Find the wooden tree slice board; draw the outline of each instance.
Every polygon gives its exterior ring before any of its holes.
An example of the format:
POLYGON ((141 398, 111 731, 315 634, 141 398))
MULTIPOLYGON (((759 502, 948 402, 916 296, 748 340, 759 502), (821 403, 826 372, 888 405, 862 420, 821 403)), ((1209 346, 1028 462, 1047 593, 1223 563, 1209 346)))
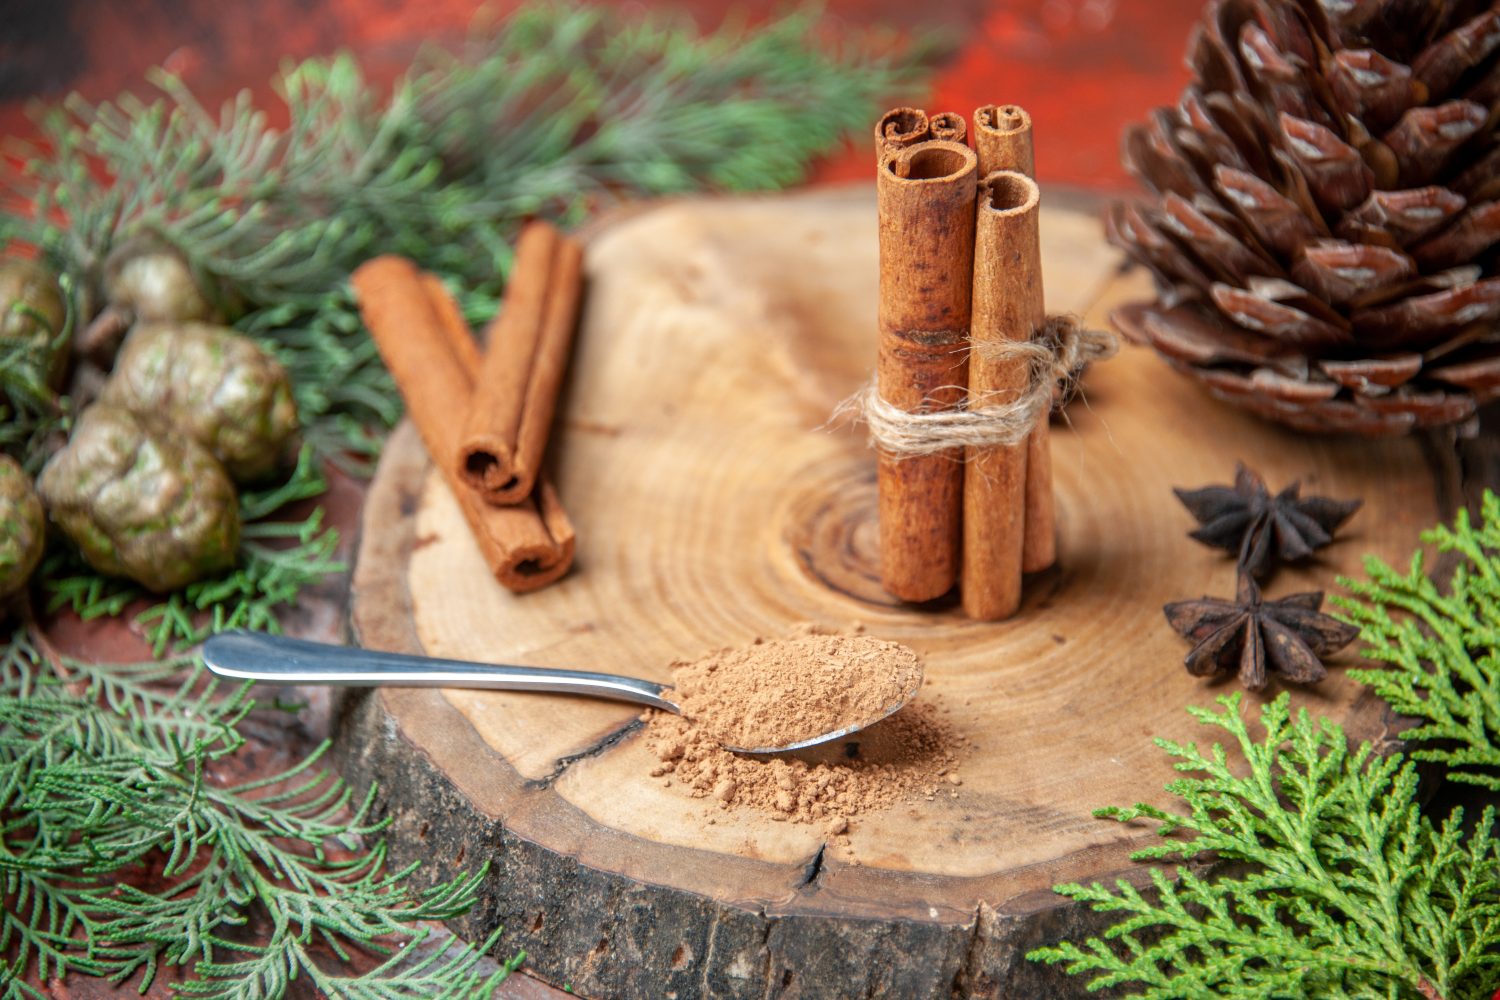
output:
MULTIPOLYGON (((824 427, 833 408, 865 379, 875 360, 876 252, 873 197, 861 190, 766 199, 682 201, 641 212, 596 231, 587 246, 588 298, 555 452, 559 490, 579 532, 577 568, 553 588, 514 597, 490 579, 453 500, 408 428, 392 436, 369 496, 354 586, 353 626, 364 645, 461 658, 567 666, 665 678, 673 660, 788 632, 797 622, 851 628, 910 644, 926 657, 929 696, 974 744, 956 791, 857 818, 847 847, 826 843, 821 829, 709 803, 652 777, 635 710, 606 702, 496 692, 384 690, 348 706, 341 750, 350 777, 380 783, 398 859, 421 858, 433 876, 491 862, 482 905, 463 927, 475 938, 503 924, 499 953, 527 950, 533 970, 582 994, 616 997, 1075 996, 1083 983, 1023 959, 1028 948, 1099 924, 1049 890, 1057 882, 1145 874, 1127 857, 1151 832, 1092 818, 1099 805, 1165 801, 1172 768, 1151 737, 1212 740, 1183 710, 1235 689, 1189 677, 1180 664, 1187 647, 1162 620, 1165 601, 1234 591, 1233 561, 1184 537, 1192 525, 1170 487, 1230 481, 1237 458, 1260 470, 1274 489, 1298 479, 1309 492, 1365 499, 1365 507, 1320 562, 1280 574, 1269 595, 1332 587, 1336 573, 1357 573, 1363 552, 1404 561, 1422 529, 1447 514, 1419 440, 1317 440, 1267 425, 1212 400, 1144 350, 1130 349, 1089 373, 1084 395, 1053 435, 1061 553, 1059 568, 1029 581, 1022 614, 1000 625, 967 621, 953 603, 907 607, 883 594, 876 575, 874 461, 860 431, 824 427)), ((1047 207, 1042 217, 1049 309, 1079 312, 1100 326, 1110 305, 1146 292, 1143 278, 1121 277, 1091 212, 1047 207)), ((1294 692, 1294 701, 1342 722, 1356 739, 1383 739, 1390 720, 1338 669, 1319 687, 1294 692)))

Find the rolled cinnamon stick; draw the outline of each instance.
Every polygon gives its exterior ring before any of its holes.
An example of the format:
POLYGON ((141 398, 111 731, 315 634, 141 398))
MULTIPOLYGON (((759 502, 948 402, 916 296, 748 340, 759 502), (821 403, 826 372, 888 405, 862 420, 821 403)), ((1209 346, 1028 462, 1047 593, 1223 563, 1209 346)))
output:
POLYGON ((479 351, 455 302, 434 276, 424 274, 404 258, 387 256, 373 259, 356 270, 352 279, 364 320, 406 403, 407 410, 429 453, 459 504, 482 555, 499 582, 516 593, 538 589, 562 576, 571 565, 575 548, 575 533, 549 482, 541 481, 533 496, 516 505, 501 508, 487 504, 457 475, 459 432, 474 396, 474 377, 481 366, 479 351))
POLYGON ((518 503, 530 496, 542 461, 571 346, 581 289, 581 247, 545 222, 530 224, 521 235, 501 314, 492 326, 456 461, 458 475, 487 502, 500 505, 518 503))
POLYGON ((887 111, 877 122, 874 129, 874 139, 877 163, 881 162, 892 152, 931 138, 929 118, 923 110, 909 107, 898 107, 887 111))
POLYGON ((1048 418, 1043 417, 1028 439, 1028 451, 1025 514, 1025 543, 1023 555, 1023 572, 1035 573, 1051 568, 1057 560, 1056 515, 1048 418))
MULTIPOLYGON (((909 413, 951 408, 964 398, 973 260, 977 161, 973 151, 957 142, 927 141, 893 151, 879 166, 877 188, 879 231, 879 348, 876 379, 880 398, 909 413)), ((899 458, 884 452, 878 458, 879 521, 882 583, 890 593, 907 601, 922 601, 942 596, 956 582, 959 562, 962 467, 960 448, 934 455, 899 458)))
POLYGON ((1034 153, 1031 118, 1028 112, 1016 105, 992 105, 980 106, 974 113, 974 142, 981 176, 986 177, 998 170, 1012 170, 1034 177, 1034 153))
POLYGON ((448 349, 466 373, 478 372, 482 362, 482 353, 457 303, 437 276, 427 272, 418 272, 422 287, 438 321, 441 332, 448 349))
MULTIPOLYGON (((1025 359, 1005 358, 984 347, 1030 339, 1044 318, 1039 241, 1039 191, 1034 181, 1018 172, 994 172, 979 184, 968 383, 970 409, 1013 402, 1029 386, 1029 367, 1025 359)), ((1014 444, 967 448, 965 464, 961 595, 964 610, 972 619, 997 620, 1012 616, 1021 604, 1029 437, 1014 444)))
POLYGON ((929 131, 932 138, 942 140, 962 143, 966 140, 967 124, 963 116, 955 112, 940 112, 929 117, 929 131))
MULTIPOLYGON (((1047 569, 1057 561, 1055 502, 1053 488, 1049 425, 1044 418, 1029 438, 1025 523, 1026 539, 1023 561, 1024 572, 1031 573, 1047 569)), ((995 171, 1015 171, 1034 178, 1034 147, 1031 116, 1017 105, 986 105, 975 110, 974 117, 974 139, 982 176, 987 177, 995 171)))

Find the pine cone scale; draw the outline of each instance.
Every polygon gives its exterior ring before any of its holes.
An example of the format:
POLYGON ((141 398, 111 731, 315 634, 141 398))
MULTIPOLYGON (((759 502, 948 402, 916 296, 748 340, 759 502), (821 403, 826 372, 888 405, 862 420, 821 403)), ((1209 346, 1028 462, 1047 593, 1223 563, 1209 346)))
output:
POLYGON ((1369 358, 1352 361, 1322 361, 1318 366, 1323 373, 1341 385, 1367 395, 1378 395, 1382 389, 1389 389, 1408 383, 1423 367, 1423 357, 1419 354, 1402 354, 1393 356, 1369 358))
POLYGON ((1460 265, 1474 258, 1500 240, 1500 201, 1489 201, 1469 208, 1457 217, 1449 226, 1417 245, 1413 250, 1414 259, 1426 270, 1439 270, 1460 265))
POLYGON ((1211 298, 1223 313, 1231 317, 1243 328, 1266 334, 1286 343, 1301 347, 1324 347, 1353 342, 1348 331, 1309 312, 1254 289, 1243 289, 1216 283, 1210 290, 1211 298))
POLYGON ((1500 397, 1500 354, 1474 361, 1460 362, 1431 369, 1430 376, 1434 379, 1465 390, 1475 395, 1479 403, 1485 403, 1500 397))
POLYGON ((1470 323, 1491 322, 1500 316, 1500 277, 1458 287, 1410 297, 1392 305, 1355 312, 1353 320, 1365 334, 1364 342, 1377 348, 1401 345, 1423 346, 1434 343, 1444 334, 1470 323))
POLYGON ((1283 348, 1273 340, 1236 330, 1227 338, 1196 310, 1190 307, 1162 310, 1139 303, 1116 309, 1110 320, 1133 342, 1151 346, 1170 358, 1191 365, 1207 365, 1225 362, 1267 367, 1297 375, 1301 358, 1283 348))
POLYGON ((1396 156, 1401 164, 1400 182, 1408 186, 1422 185, 1432 181, 1453 151, 1475 135, 1485 124, 1488 116, 1486 108, 1468 100, 1458 100, 1434 107, 1421 107, 1409 109, 1383 138, 1384 143, 1396 156))
POLYGON ((1413 74, 1425 83, 1433 95, 1445 95, 1451 91, 1465 74, 1480 64, 1500 47, 1500 12, 1491 9, 1440 38, 1421 53, 1412 64, 1413 74))
POLYGON ((1116 311, 1115 322, 1134 340, 1147 344, 1218 397, 1303 430, 1386 435, 1446 424, 1472 425, 1478 405, 1500 393, 1500 114, 1490 110, 1500 96, 1500 5, 1434 0, 1210 0, 1189 42, 1189 65, 1195 76, 1175 107, 1161 108, 1123 138, 1124 161, 1155 198, 1112 208, 1106 226, 1109 239, 1154 272, 1160 293, 1157 303, 1116 311))
POLYGON ((1356 148, 1345 142, 1326 126, 1282 112, 1279 121, 1285 139, 1287 151, 1306 179, 1315 200, 1326 213, 1336 214, 1353 207, 1363 201, 1373 188, 1374 175, 1356 148))
POLYGON ((1413 101, 1413 74, 1410 68, 1387 59, 1371 49, 1341 51, 1335 55, 1329 72, 1330 86, 1343 109, 1373 129, 1382 130, 1390 126, 1413 101))
POLYGON ((1413 276, 1417 270, 1416 260, 1396 250, 1376 245, 1328 240, 1309 243, 1305 248, 1303 257, 1293 264, 1291 275, 1298 283, 1336 305, 1344 305, 1372 292, 1387 288, 1413 276))
POLYGON ((1373 191, 1366 202, 1345 216, 1346 228, 1367 227, 1387 232, 1400 244, 1417 241, 1439 229, 1465 207, 1467 200, 1460 194, 1442 187, 1431 186, 1397 191, 1373 191))

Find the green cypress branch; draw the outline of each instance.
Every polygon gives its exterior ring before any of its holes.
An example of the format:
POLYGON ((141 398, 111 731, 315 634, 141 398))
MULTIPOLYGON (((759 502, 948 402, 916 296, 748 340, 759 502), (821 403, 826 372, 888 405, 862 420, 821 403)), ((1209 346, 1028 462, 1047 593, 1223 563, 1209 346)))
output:
POLYGON ((1455 781, 1500 787, 1500 501, 1487 491, 1476 527, 1465 510, 1422 539, 1458 559, 1447 588, 1440 589, 1417 551, 1404 574, 1373 557, 1366 560, 1367 580, 1342 580, 1352 596, 1333 598, 1348 620, 1360 627, 1368 657, 1385 667, 1349 672, 1416 725, 1402 732, 1411 755, 1375 756, 1367 743, 1352 751, 1342 730, 1327 719, 1288 718, 1285 694, 1262 710, 1263 740, 1250 738, 1234 699, 1220 699, 1224 713, 1191 709, 1200 720, 1228 731, 1251 773, 1237 777, 1222 746, 1203 756, 1194 745, 1157 741, 1192 777, 1168 785, 1183 811, 1171 813, 1149 805, 1099 811, 1123 822, 1151 819, 1165 840, 1136 854, 1142 861, 1211 856, 1248 865, 1249 875, 1204 878, 1178 867, 1175 879, 1156 869, 1150 895, 1128 885, 1059 886, 1058 891, 1097 910, 1125 915, 1100 937, 1039 949, 1030 957, 1094 976, 1089 987, 1120 986, 1134 997, 1262 996, 1489 1000, 1500 977, 1500 852, 1492 808, 1468 831, 1458 809, 1438 825, 1419 811, 1414 760, 1438 762, 1455 781))
POLYGON ((1422 551, 1415 553, 1405 574, 1371 556, 1365 563, 1368 580, 1341 580, 1354 597, 1333 599, 1350 622, 1360 626, 1366 657, 1385 667, 1349 671, 1401 714, 1418 721, 1401 736, 1416 745, 1412 757, 1442 764, 1453 780, 1500 789, 1500 499, 1487 490, 1481 502, 1481 525, 1473 526, 1467 510, 1459 510, 1451 527, 1441 525, 1423 534, 1423 540, 1459 558, 1444 592, 1428 574, 1422 551))
POLYGON ((1487 1000, 1500 970, 1500 847, 1492 833, 1495 811, 1486 809, 1475 831, 1466 835, 1459 809, 1436 827, 1417 809, 1415 765, 1398 755, 1379 757, 1365 743, 1352 750, 1340 726, 1302 710, 1292 717, 1285 693, 1261 709, 1259 740, 1248 731, 1237 694, 1217 699, 1223 710, 1191 709, 1195 719, 1226 732, 1250 771, 1240 776, 1221 743, 1205 754, 1194 745, 1157 740, 1186 776, 1167 785, 1183 811, 1173 814, 1148 805, 1098 811, 1098 815, 1124 822, 1149 819, 1168 840, 1134 854, 1138 860, 1213 858, 1248 865, 1248 874, 1205 878, 1180 865, 1172 876, 1153 868, 1149 895, 1121 879, 1113 889, 1100 884, 1059 886, 1057 891, 1098 911, 1125 915, 1100 937, 1035 950, 1029 958, 1065 965, 1071 973, 1093 973, 1089 989, 1117 986, 1140 998, 1238 997, 1407 998, 1418 1000, 1487 1000))

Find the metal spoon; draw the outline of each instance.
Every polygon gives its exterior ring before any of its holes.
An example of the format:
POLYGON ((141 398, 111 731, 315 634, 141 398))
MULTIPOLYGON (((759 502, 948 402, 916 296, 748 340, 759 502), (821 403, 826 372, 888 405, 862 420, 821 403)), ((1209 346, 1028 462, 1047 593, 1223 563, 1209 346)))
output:
MULTIPOLYGON (((204 661, 211 671, 223 677, 281 683, 363 687, 368 686, 436 687, 547 692, 591 696, 642 704, 681 715, 681 708, 663 694, 671 688, 655 681, 602 673, 527 666, 476 663, 326 644, 271 634, 234 630, 211 636, 203 646, 204 661)), ((778 753, 804 748, 844 737, 865 728, 901 709, 921 685, 921 674, 895 702, 882 707, 881 712, 850 726, 786 745, 746 748, 725 745, 731 751, 758 754, 778 753)))

